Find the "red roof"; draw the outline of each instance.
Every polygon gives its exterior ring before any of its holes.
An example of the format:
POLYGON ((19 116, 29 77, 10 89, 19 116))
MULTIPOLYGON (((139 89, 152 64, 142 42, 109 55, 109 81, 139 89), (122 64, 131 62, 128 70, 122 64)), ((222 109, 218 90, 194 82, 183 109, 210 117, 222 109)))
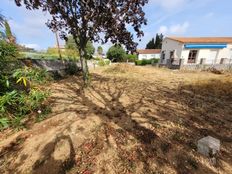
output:
POLYGON ((167 37, 167 38, 183 43, 232 43, 232 37, 167 37))
POLYGON ((161 49, 138 49, 137 52, 139 54, 157 54, 161 53, 161 49))

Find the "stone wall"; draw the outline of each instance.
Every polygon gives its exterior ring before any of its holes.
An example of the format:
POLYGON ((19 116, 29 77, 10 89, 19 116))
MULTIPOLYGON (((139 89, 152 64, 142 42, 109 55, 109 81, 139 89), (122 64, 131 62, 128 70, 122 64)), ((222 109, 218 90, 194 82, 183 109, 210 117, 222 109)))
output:
POLYGON ((75 64, 78 66, 76 67, 81 67, 79 62, 70 61, 64 60, 51 60, 37 59, 33 59, 27 58, 25 59, 20 59, 23 64, 29 67, 36 67, 40 68, 45 69, 48 71, 62 71, 68 68, 69 64, 75 64))
POLYGON ((222 64, 206 65, 199 64, 197 65, 184 65, 180 67, 180 69, 193 70, 206 70, 210 68, 213 68, 219 70, 232 70, 232 65, 226 64, 222 64))
POLYGON ((164 66, 171 69, 176 69, 193 70, 206 70, 210 68, 213 68, 219 70, 232 70, 232 63, 230 64, 228 64, 228 60, 227 59, 223 59, 221 62, 221 64, 205 64, 205 59, 202 59, 200 62, 200 64, 184 64, 184 63, 183 59, 176 59, 175 61, 171 61, 171 59, 167 59, 167 63, 164 65, 165 64, 160 64, 161 67, 164 66))

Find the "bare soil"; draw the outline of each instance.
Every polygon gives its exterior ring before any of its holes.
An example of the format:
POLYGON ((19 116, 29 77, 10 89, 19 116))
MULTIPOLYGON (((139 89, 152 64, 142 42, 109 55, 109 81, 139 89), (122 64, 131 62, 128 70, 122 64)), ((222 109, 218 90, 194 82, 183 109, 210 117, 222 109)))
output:
POLYGON ((10 134, 5 132, 0 135, 0 173, 10 173, 60 174, 64 173, 71 174, 143 174, 208 174, 220 173, 225 174, 232 173, 232 74, 215 74, 208 72, 193 72, 162 69, 151 67, 136 67, 122 64, 106 68, 99 68, 92 71, 91 79, 93 83, 87 88, 83 88, 81 77, 71 77, 57 82, 48 86, 52 93, 51 101, 52 111, 48 119, 34 125, 29 129, 10 134), (221 140, 221 147, 220 152, 216 157, 216 165, 210 159, 198 153, 196 144, 199 139, 208 135, 212 136, 221 140))

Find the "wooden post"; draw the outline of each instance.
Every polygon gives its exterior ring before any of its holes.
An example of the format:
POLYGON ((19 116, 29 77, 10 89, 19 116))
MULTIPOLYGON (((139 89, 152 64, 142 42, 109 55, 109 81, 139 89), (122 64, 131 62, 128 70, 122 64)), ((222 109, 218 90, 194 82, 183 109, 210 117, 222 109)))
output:
POLYGON ((62 61, 62 57, 60 49, 59 41, 57 31, 55 31, 56 40, 58 51, 59 56, 62 61))

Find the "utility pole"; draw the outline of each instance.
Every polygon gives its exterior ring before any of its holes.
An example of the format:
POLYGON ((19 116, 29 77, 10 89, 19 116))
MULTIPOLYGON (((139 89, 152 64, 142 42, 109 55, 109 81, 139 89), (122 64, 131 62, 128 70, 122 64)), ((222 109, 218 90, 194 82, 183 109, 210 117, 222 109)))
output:
POLYGON ((57 31, 55 31, 56 41, 57 47, 58 49, 58 53, 61 60, 62 58, 62 57, 60 49, 59 41, 57 31))

